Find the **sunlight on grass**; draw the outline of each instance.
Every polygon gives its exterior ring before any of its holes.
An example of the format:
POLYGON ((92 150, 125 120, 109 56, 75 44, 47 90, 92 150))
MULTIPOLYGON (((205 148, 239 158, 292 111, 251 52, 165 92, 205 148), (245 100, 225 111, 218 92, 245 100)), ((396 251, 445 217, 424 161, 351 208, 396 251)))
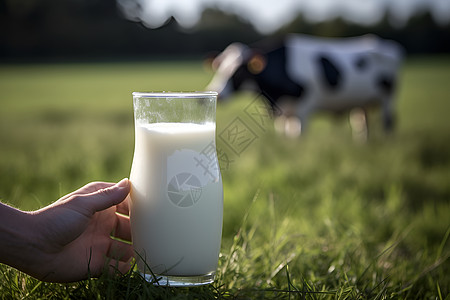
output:
MULTIPOLYGON (((398 130, 390 137, 383 136, 376 112, 371 112, 374 133, 366 144, 353 143, 346 118, 332 120, 323 115, 314 117, 308 136, 293 140, 276 135, 269 123, 262 128, 251 122, 256 138, 242 153, 234 153, 223 140, 218 139, 218 148, 228 155, 229 161, 221 161, 225 197, 223 240, 216 283, 210 286, 186 289, 164 288, 150 285, 134 272, 117 277, 103 277, 70 284, 52 284, 41 282, 4 265, 0 265, 0 299, 40 298, 199 299, 403 299, 407 298, 444 299, 449 294, 450 218, 450 123, 447 117, 450 106, 447 97, 449 90, 442 78, 450 78, 449 58, 431 59, 408 60, 403 72, 398 104, 398 130)), ((116 181, 129 175, 134 143, 131 91, 172 90, 202 90, 211 75, 203 71, 199 62, 173 63, 143 63, 0 66, 0 97, 2 104, 0 115, 0 199, 23 209, 37 209, 93 180, 116 181)), ((256 96, 250 93, 240 93, 231 102, 219 105, 217 113, 217 134, 221 133, 237 117, 251 123, 244 111, 256 96)))

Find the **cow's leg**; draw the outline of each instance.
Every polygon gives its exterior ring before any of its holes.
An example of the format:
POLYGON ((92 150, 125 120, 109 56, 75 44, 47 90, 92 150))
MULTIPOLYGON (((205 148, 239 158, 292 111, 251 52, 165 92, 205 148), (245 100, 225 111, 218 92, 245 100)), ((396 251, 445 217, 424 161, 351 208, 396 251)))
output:
POLYGON ((281 115, 276 118, 275 117, 274 123, 275 131, 279 134, 284 135, 291 138, 295 138, 301 135, 301 125, 300 121, 298 117, 294 115, 292 116, 281 115))
POLYGON ((362 108, 355 108, 350 111, 349 117, 349 121, 352 132, 353 139, 356 141, 361 142, 366 142, 368 137, 368 128, 367 115, 366 111, 362 108))
POLYGON ((385 97, 382 103, 382 108, 383 128, 385 132, 386 133, 390 133, 393 131, 395 124, 394 110, 394 106, 392 97, 385 97))
POLYGON ((302 129, 301 122, 299 118, 295 116, 291 116, 287 118, 285 124, 285 135, 288 137, 292 138, 296 138, 300 136, 302 129))
POLYGON ((282 113, 281 115, 275 118, 274 123, 275 131, 279 134, 284 135, 291 138, 295 138, 299 136, 301 132, 301 126, 299 118, 296 115, 296 110, 297 106, 296 102, 290 100, 285 101, 280 101, 279 106, 282 113))
POLYGON ((277 116, 274 120, 274 127, 277 134, 284 135, 285 131, 285 126, 287 117, 283 114, 284 115, 277 116))
POLYGON ((306 99, 297 107, 296 112, 297 117, 299 122, 300 122, 299 127, 300 133, 305 133, 307 129, 310 115, 317 109, 315 101, 315 99, 310 97, 310 98, 306 99))

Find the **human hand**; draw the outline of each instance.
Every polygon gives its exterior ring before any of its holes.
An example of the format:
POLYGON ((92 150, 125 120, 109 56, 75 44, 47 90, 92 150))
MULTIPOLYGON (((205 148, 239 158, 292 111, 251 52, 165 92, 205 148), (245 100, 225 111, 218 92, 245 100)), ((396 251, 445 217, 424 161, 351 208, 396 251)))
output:
MULTIPOLYGON (((21 218, 15 218, 10 222, 17 225, 15 234, 21 236, 22 240, 26 241, 26 247, 13 246, 11 251, 28 252, 26 253, 9 253, 16 258, 8 259, 1 258, 5 262, 43 281, 62 282, 70 282, 85 279, 89 276, 98 276, 105 270, 105 266, 111 271, 117 270, 123 273, 129 270, 133 249, 131 244, 113 239, 110 236, 126 241, 131 241, 130 225, 128 214, 128 206, 130 186, 128 178, 116 183, 95 182, 88 184, 74 192, 63 197, 49 206, 34 212, 25 213, 15 210, 16 213, 20 212, 21 218)), ((10 211, 7 215, 11 219, 14 214, 10 211)))

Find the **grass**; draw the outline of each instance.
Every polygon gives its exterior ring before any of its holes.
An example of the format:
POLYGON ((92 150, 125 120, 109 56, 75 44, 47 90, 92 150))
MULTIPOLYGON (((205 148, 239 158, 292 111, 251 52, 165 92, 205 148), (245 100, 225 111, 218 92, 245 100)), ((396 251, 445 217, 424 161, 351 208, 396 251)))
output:
MULTIPOLYGON (((317 115, 313 120, 308 135, 296 141, 275 135, 269 123, 259 127, 245 112, 255 107, 255 95, 241 92, 234 101, 217 107, 217 132, 219 136, 238 117, 252 130, 254 139, 240 153, 234 153, 225 140, 218 138, 222 172, 225 192, 223 240, 217 279, 213 285, 188 289, 156 287, 148 284, 133 272, 120 276, 91 279, 71 284, 44 283, 4 265, 0 265, 0 298, 9 299, 85 298, 118 299, 170 298, 179 299, 392 299, 445 299, 449 297, 450 275, 450 144, 449 97, 450 59, 446 57, 409 59, 404 66, 398 98, 398 121, 396 133, 387 137, 381 133, 378 112, 371 112, 371 139, 365 144, 353 143, 346 119, 331 119, 325 115, 317 115)), ((200 62, 156 63, 75 64, 51 65, 0 65, 0 199, 26 210, 39 208, 86 183, 95 180, 116 181, 129 175, 134 144, 131 92, 155 90, 201 90, 212 75, 203 70, 200 62)))

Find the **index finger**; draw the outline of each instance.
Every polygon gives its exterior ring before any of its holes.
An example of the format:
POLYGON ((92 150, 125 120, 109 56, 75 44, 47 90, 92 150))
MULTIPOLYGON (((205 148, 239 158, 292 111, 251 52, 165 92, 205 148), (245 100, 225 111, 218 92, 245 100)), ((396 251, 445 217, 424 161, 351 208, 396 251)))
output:
POLYGON ((89 194, 101 189, 104 189, 115 185, 115 183, 105 182, 91 182, 76 190, 60 198, 59 200, 63 200, 69 198, 73 196, 80 195, 89 194))

